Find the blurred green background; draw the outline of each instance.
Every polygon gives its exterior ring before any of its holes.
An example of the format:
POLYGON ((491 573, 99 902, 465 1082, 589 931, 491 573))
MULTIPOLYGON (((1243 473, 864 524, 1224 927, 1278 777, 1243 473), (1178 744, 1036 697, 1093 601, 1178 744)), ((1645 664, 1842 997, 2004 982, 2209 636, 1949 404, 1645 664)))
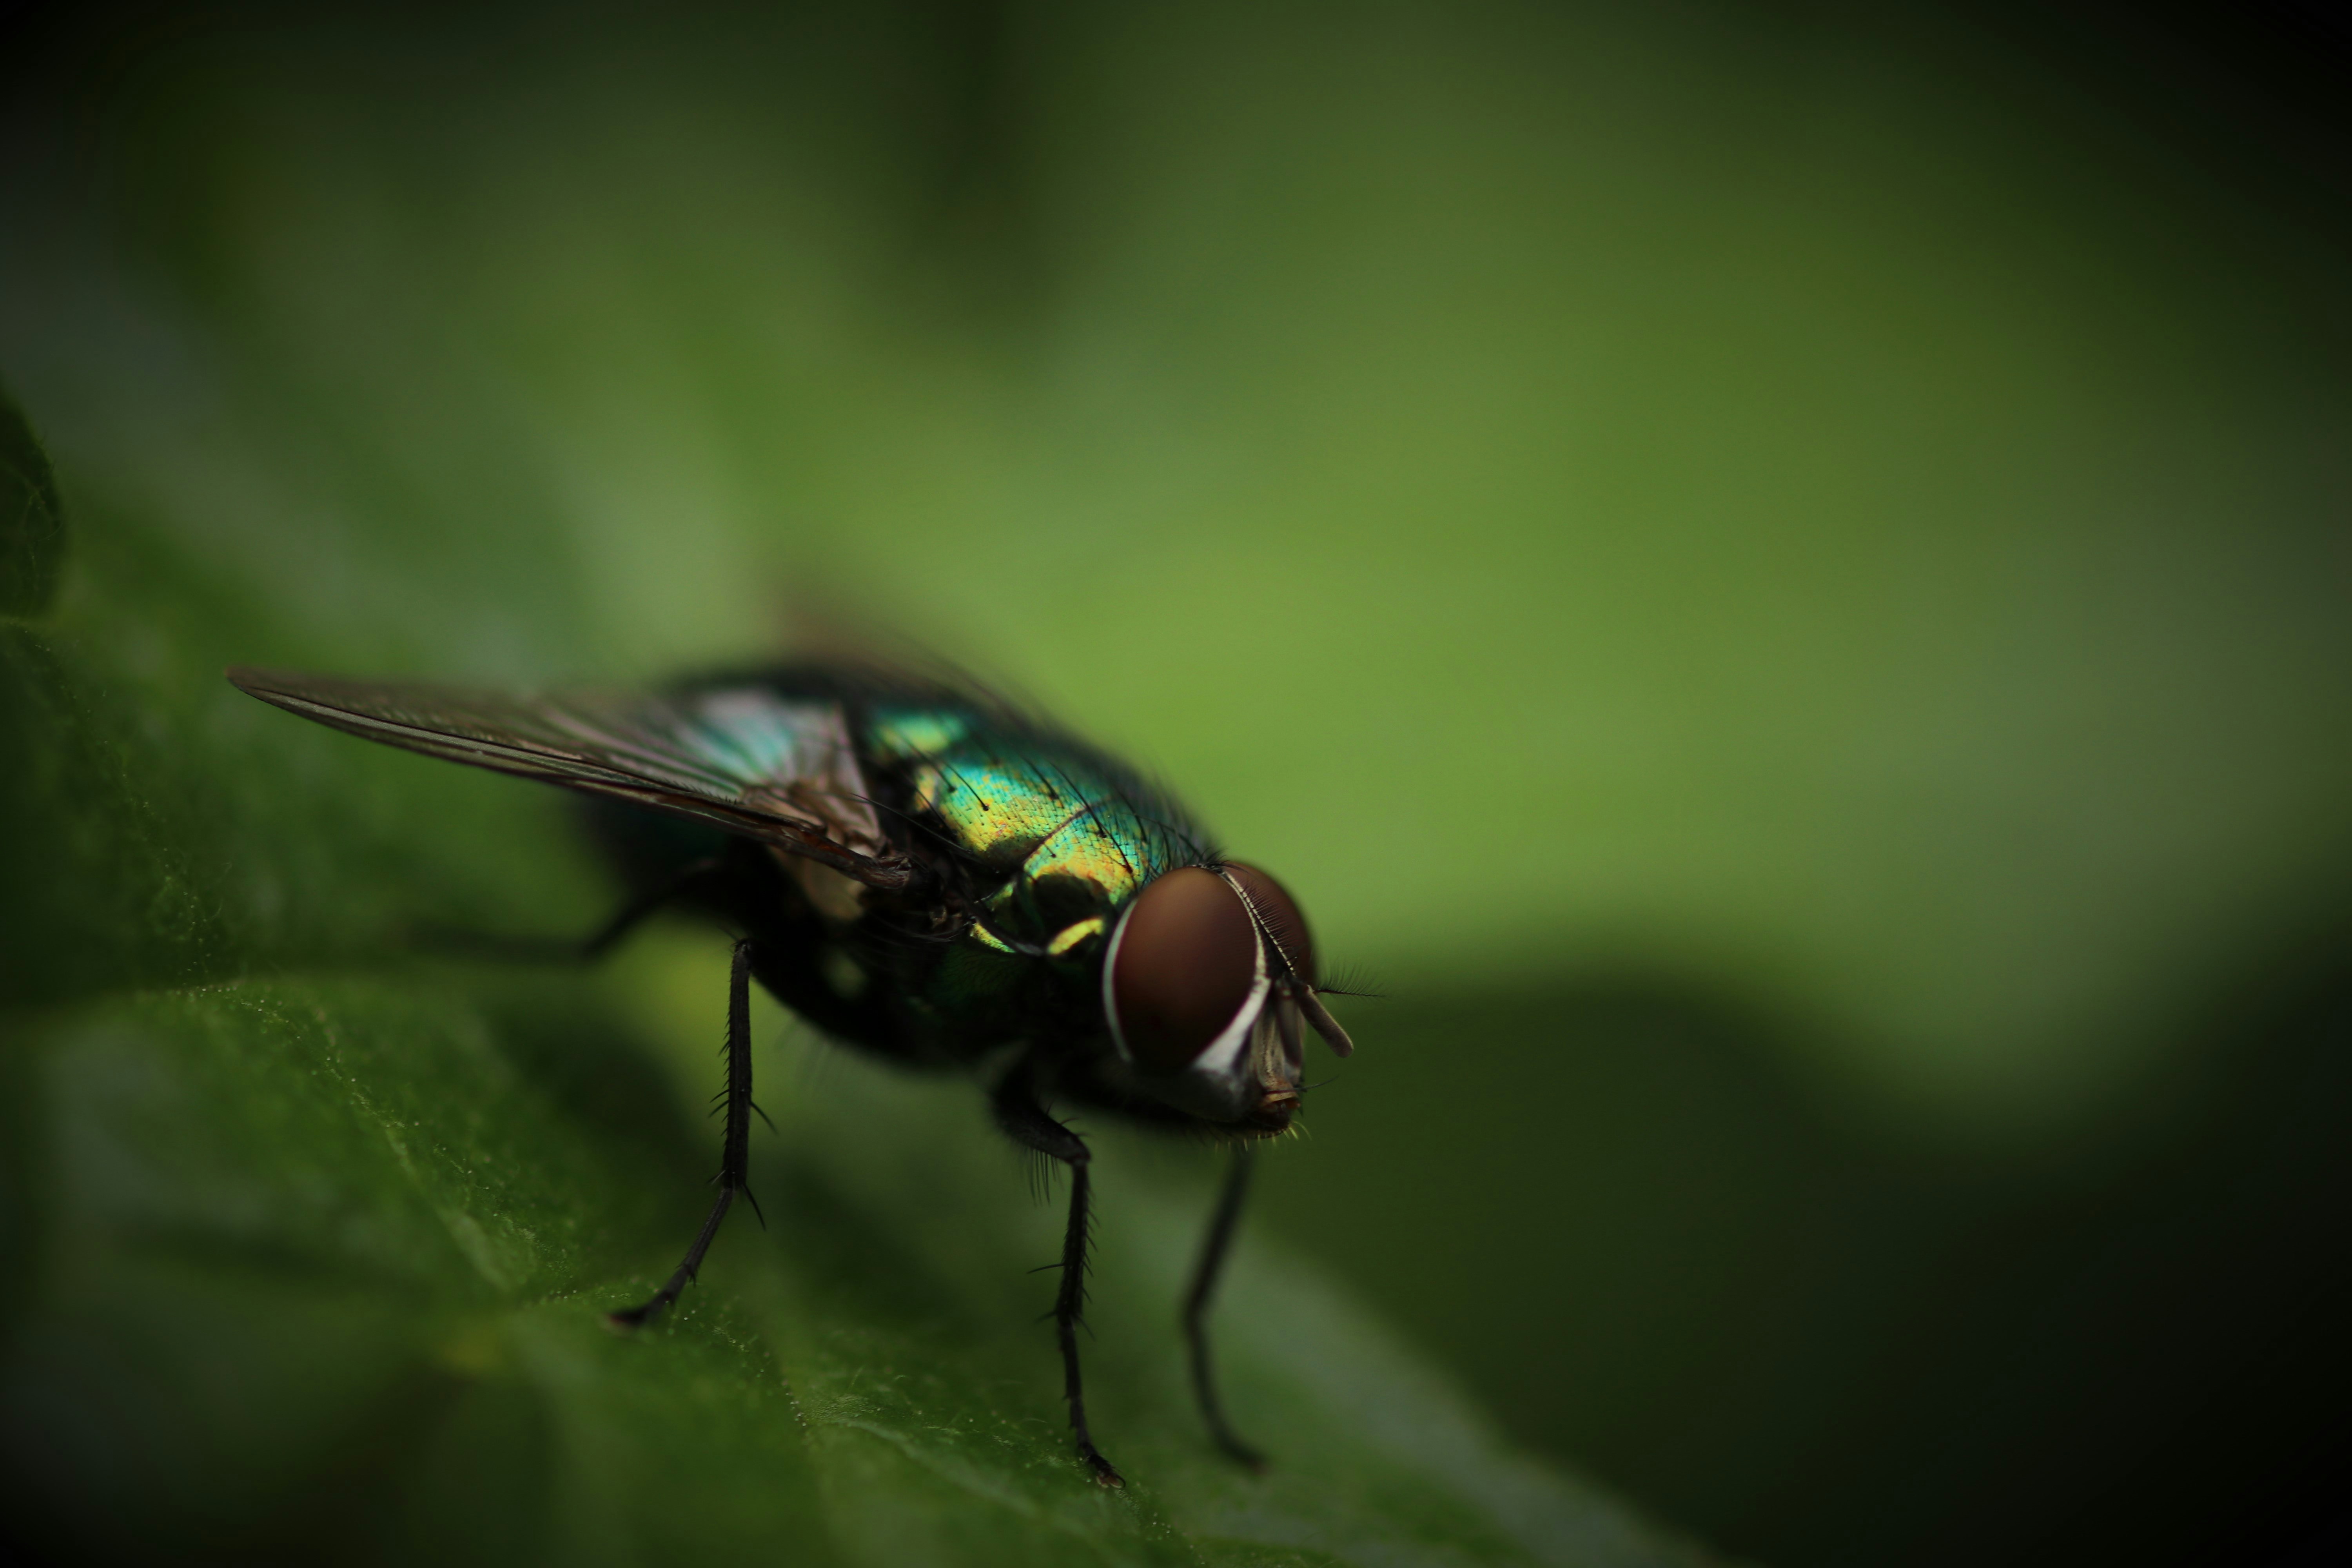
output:
MULTIPOLYGON (((914 632, 1165 774, 1238 851, 1281 870, 1334 956, 1389 998, 1349 1014, 1361 1048, 1265 1172, 1261 1237, 1328 1267, 1466 1384, 1510 1433, 1726 1550, 1783 1564, 2221 1561, 2284 1544, 2326 1516, 2348 1457, 2352 1078, 2352 483, 2341 51, 2315 13, 2249 13, 2215 32, 2186 13, 1533 4, 1085 7, 936 3, 869 6, 36 10, 14 22, 0 223, 0 369, 55 462, 70 528, 54 608, 19 624, 5 992, 20 1038, 98 996, 278 973, 374 972, 403 919, 583 928, 608 896, 551 798, 305 735, 216 685, 228 661, 509 681, 650 678, 768 648, 811 598, 914 632)), ((679 983, 655 956, 607 984, 644 995, 679 983)), ((58 1147, 28 1094, 16 1146, 58 1147)))

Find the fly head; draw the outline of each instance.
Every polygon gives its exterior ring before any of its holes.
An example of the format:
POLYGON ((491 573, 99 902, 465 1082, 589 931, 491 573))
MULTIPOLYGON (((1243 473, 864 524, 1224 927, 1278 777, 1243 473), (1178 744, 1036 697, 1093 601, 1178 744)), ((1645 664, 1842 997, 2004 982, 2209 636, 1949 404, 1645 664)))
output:
POLYGON ((1250 865, 1228 861, 1172 870, 1155 879, 1128 906, 1113 930, 1103 964, 1103 1006, 1113 1041, 1141 1090, 1179 1110, 1246 1135, 1270 1136, 1286 1130, 1298 1107, 1303 1067, 1303 1026, 1313 1027, 1342 1057, 1353 1047, 1316 994, 1317 974, 1311 935, 1295 900, 1271 876, 1250 865))

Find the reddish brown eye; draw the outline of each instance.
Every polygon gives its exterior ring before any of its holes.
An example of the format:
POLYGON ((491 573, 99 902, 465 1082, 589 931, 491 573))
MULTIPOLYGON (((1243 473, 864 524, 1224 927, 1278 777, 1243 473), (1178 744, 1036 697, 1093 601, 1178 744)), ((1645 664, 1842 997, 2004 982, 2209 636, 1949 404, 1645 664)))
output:
POLYGON ((1246 891, 1282 963, 1297 977, 1312 987, 1318 980, 1312 939, 1305 917, 1295 901, 1276 879, 1262 870, 1244 863, 1227 861, 1224 868, 1246 891))
POLYGON ((1120 924, 1106 980, 1107 999, 1129 1055, 1147 1069, 1172 1072, 1185 1068, 1231 1024, 1249 998, 1256 979, 1258 944, 1247 909, 1223 878, 1198 867, 1168 872, 1147 886, 1120 924))

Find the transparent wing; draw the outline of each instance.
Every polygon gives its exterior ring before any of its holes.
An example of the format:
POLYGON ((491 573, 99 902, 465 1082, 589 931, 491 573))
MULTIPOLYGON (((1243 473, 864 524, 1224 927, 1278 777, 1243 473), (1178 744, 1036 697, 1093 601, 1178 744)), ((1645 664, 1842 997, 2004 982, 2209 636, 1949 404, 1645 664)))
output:
POLYGON ((352 680, 238 668, 226 672, 233 684, 257 698, 346 732, 433 756, 551 783, 694 818, 835 867, 858 880, 881 889, 904 887, 913 868, 885 838, 868 797, 838 702, 791 698, 751 683, 666 696, 583 691, 524 696, 437 685, 352 680))

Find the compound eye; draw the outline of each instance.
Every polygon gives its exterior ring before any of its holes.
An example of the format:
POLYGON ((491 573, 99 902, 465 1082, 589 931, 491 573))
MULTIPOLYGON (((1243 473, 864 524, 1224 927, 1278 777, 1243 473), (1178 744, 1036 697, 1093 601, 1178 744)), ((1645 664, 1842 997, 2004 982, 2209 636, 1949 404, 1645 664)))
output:
POLYGON ((1313 942, 1303 911, 1280 883, 1265 871, 1242 862, 1226 861, 1225 871, 1243 887, 1263 924, 1279 962, 1295 976, 1311 987, 1318 983, 1313 942))
POLYGON ((1187 1067, 1234 1022, 1255 987, 1259 963, 1256 930, 1244 903, 1220 876, 1204 868, 1186 868, 1164 874, 1147 887, 1120 922, 1106 973, 1106 1002, 1120 1037, 1136 1063, 1151 1071, 1176 1072, 1187 1067))

